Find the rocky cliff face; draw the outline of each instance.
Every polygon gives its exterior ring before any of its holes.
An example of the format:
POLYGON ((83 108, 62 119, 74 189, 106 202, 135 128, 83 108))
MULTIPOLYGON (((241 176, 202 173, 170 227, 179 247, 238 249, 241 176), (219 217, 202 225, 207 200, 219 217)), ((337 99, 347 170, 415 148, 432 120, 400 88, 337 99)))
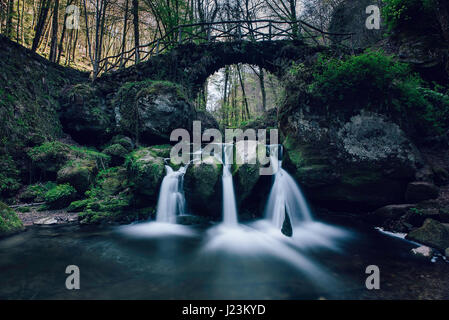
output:
POLYGON ((399 203, 404 201, 405 190, 408 183, 414 180, 418 170, 423 164, 421 154, 398 125, 375 113, 361 112, 348 119, 334 119, 328 122, 321 119, 314 119, 313 115, 301 112, 299 108, 295 113, 283 116, 281 129, 284 136, 284 145, 288 156, 284 164, 291 171, 302 186, 311 200, 333 209, 348 210, 352 211, 373 209, 391 203, 399 203))

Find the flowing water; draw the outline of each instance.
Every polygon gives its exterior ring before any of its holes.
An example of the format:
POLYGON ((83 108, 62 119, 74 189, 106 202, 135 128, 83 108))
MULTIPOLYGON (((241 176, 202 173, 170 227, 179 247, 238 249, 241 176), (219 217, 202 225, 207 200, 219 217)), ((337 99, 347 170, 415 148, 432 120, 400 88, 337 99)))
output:
POLYGON ((178 169, 178 171, 174 171, 170 166, 166 165, 166 174, 161 184, 157 206, 156 222, 165 223, 176 223, 177 216, 185 213, 185 199, 183 189, 183 178, 187 168, 187 165, 178 169))
POLYGON ((0 299, 320 299, 409 299, 424 298, 449 299, 449 265, 440 257, 434 263, 412 256, 409 251, 417 245, 403 239, 380 232, 353 219, 333 217, 331 223, 314 219, 298 186, 293 179, 282 167, 282 150, 280 146, 270 146, 270 159, 276 171, 266 207, 266 219, 244 224, 238 222, 231 169, 233 145, 226 143, 223 147, 223 222, 209 228, 184 226, 175 223, 178 215, 186 213, 182 182, 187 166, 175 171, 168 167, 160 189, 156 221, 113 227, 83 226, 78 225, 29 227, 26 232, 0 240, 0 299), (76 265, 80 268, 81 290, 65 290, 65 270, 68 265, 76 265), (381 271, 381 290, 367 290, 365 286, 367 265, 378 265, 381 271), (287 214, 291 221, 293 235, 287 238, 280 231, 287 214))
POLYGON ((236 205, 234 189, 233 184, 233 177, 231 172, 231 168, 233 161, 233 152, 234 144, 223 144, 223 168, 222 181, 223 205, 223 224, 230 226, 234 226, 238 224, 237 215, 237 209, 236 205))
MULTIPOLYGON (((216 246, 219 236, 210 242, 205 229, 195 229, 195 235, 190 237, 167 236, 163 237, 132 236, 123 231, 123 227, 71 226, 32 226, 26 232, 0 240, 0 299, 316 299, 320 298, 335 299, 449 298, 449 265, 439 260, 434 264, 411 256, 408 251, 415 246, 401 239, 390 237, 371 228, 341 219, 334 219, 332 223, 354 231, 352 241, 337 240, 332 243, 341 250, 331 250, 325 246, 315 245, 294 246, 263 233, 250 232, 245 236, 241 233, 229 234, 229 238, 237 235, 241 245, 235 244, 239 251, 207 250, 208 245, 216 246), (381 271, 381 290, 366 290, 366 265, 378 265, 381 271), (66 267, 74 264, 80 268, 81 290, 69 290, 65 289, 66 267)), ((311 234, 316 232, 312 227, 311 234)))
POLYGON ((272 221, 275 226, 281 229, 287 214, 293 228, 298 226, 303 223, 312 221, 312 215, 305 198, 296 182, 282 167, 282 145, 270 145, 269 148, 271 165, 274 171, 274 182, 268 198, 265 214, 268 219, 272 221))

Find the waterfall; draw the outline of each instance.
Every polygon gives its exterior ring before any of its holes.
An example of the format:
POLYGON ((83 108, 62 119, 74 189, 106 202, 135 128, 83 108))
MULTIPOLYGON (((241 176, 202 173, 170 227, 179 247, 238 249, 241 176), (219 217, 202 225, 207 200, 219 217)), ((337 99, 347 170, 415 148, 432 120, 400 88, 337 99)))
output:
POLYGON ((231 171, 231 166, 233 162, 233 144, 223 144, 223 173, 222 177, 223 207, 223 223, 226 225, 238 225, 237 215, 237 211, 234 190, 233 183, 233 179, 231 171))
POLYGON ((177 215, 184 214, 185 208, 185 199, 183 191, 183 178, 188 166, 180 167, 178 171, 174 171, 170 166, 166 165, 166 175, 163 179, 160 189, 157 207, 156 222, 172 223, 176 223, 176 219, 177 215))
POLYGON ((287 214, 293 227, 303 222, 312 221, 312 215, 305 199, 299 187, 295 181, 282 167, 282 145, 269 145, 270 163, 273 169, 274 175, 274 182, 270 192, 265 212, 266 217, 271 220, 274 225, 278 228, 281 229, 287 214))

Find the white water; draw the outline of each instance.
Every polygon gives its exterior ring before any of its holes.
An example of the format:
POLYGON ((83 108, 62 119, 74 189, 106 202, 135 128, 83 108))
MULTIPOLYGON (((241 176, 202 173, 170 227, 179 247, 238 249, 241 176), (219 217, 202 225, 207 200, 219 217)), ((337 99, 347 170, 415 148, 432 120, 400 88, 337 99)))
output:
POLYGON ((233 156, 233 144, 223 144, 223 173, 222 177, 223 201, 223 224, 230 226, 234 226, 238 224, 236 203, 235 198, 233 183, 233 179, 231 171, 232 160, 233 156))
POLYGON ((294 180, 282 167, 282 145, 269 145, 270 155, 270 162, 274 172, 274 181, 268 200, 265 212, 266 217, 280 230, 288 213, 292 227, 297 226, 304 222, 310 222, 313 220, 310 210, 304 197, 299 187, 294 180))
POLYGON ((167 173, 163 180, 160 189, 157 207, 156 221, 163 223, 176 223, 176 217, 185 213, 185 199, 183 191, 183 178, 187 168, 187 166, 181 167, 178 171, 174 171, 169 165, 165 166, 167 173))

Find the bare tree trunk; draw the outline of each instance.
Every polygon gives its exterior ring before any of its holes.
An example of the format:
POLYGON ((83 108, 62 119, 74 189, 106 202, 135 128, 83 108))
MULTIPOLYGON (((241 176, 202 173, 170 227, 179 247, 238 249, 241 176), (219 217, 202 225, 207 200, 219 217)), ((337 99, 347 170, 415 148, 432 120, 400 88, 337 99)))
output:
POLYGON ((6 35, 8 38, 12 38, 13 36, 13 28, 12 23, 14 8, 14 0, 9 0, 8 3, 7 13, 6 22, 6 35))
POLYGON ((443 35, 445 38, 448 43, 449 41, 449 3, 445 0, 436 0, 436 13, 443 35))
MULTIPOLYGON (((59 44, 58 49, 57 63, 59 63, 63 49, 63 45, 66 31, 66 24, 68 15, 66 11, 64 15, 63 26, 61 36, 59 44)), ((69 0, 67 2, 67 6, 71 5, 73 1, 69 0)), ((69 52, 67 47, 67 52, 69 52)))
POLYGON ((56 62, 57 54, 57 44, 58 28, 59 4, 59 0, 55 0, 55 2, 53 12, 52 30, 51 39, 50 51, 49 60, 53 62, 56 62))
POLYGON ((122 38, 122 44, 120 62, 120 67, 123 67, 123 63, 124 53, 126 50, 126 40, 127 28, 128 16, 129 4, 129 0, 126 0, 125 6, 124 19, 124 24, 122 38))
POLYGON ((265 80, 264 73, 263 69, 259 67, 259 75, 258 73, 262 99, 262 103, 264 113, 267 110, 266 99, 265 80))
POLYGON ((140 62, 139 47, 139 19, 138 15, 139 11, 138 4, 138 0, 132 0, 132 10, 133 16, 134 32, 135 52, 135 59, 136 64, 140 62))
MULTIPOLYGON (((242 90, 242 95, 245 108, 246 112, 246 119, 248 119, 250 118, 250 114, 249 109, 247 98, 245 90, 244 82, 241 70, 239 64, 237 64, 237 70, 241 88, 242 90)), ((242 114, 243 116, 243 111, 242 114)))
POLYGON ((228 99, 228 91, 229 73, 229 66, 225 66, 225 75, 224 90, 223 103, 222 107, 223 111, 223 120, 226 126, 227 124, 228 126, 228 109, 227 111, 228 105, 227 107, 228 99))
POLYGON ((39 46, 43 31, 44 31, 45 24, 49 9, 50 4, 50 0, 41 0, 41 4, 40 8, 39 17, 35 30, 35 37, 34 35, 31 51, 36 51, 39 46))
POLYGON ((17 13, 18 17, 17 18, 16 35, 16 42, 19 43, 19 33, 20 17, 20 0, 17 0, 17 13))

